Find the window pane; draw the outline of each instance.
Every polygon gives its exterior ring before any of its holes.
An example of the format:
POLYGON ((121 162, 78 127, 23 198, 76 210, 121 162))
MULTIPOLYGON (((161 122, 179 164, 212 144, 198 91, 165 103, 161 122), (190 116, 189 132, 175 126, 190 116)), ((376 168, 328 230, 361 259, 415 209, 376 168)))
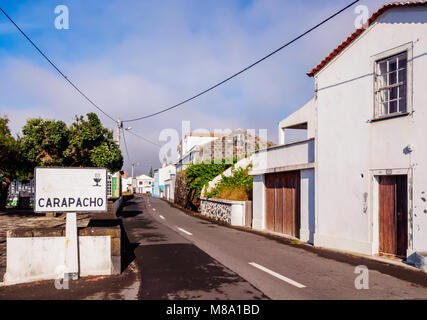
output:
POLYGON ((379 92, 378 93, 378 101, 379 103, 383 103, 387 101, 388 99, 388 90, 383 90, 379 92))
POLYGON ((393 87, 395 88, 391 88, 390 91, 390 100, 393 100, 398 98, 398 87, 393 87))
POLYGON ((397 73, 395 70, 393 73, 392 71, 389 75, 389 81, 388 85, 392 85, 397 83, 397 73))
POLYGON ((408 67, 407 66, 407 61, 406 54, 399 56, 399 69, 404 68, 408 67))
POLYGON ((395 100, 396 101, 391 101, 390 104, 390 109, 389 113, 391 114, 397 112, 397 101, 395 100))
POLYGON ((398 82, 402 82, 404 83, 406 82, 406 78, 407 70, 405 69, 401 70, 399 70, 398 78, 399 76, 398 82))
POLYGON ((397 69, 397 60, 396 58, 392 58, 392 59, 389 64, 389 72, 396 71, 397 69))
POLYGON ((406 103, 407 105, 406 92, 406 85, 404 85, 399 87, 399 98, 400 96, 399 105, 399 111, 402 112, 406 112, 407 108, 406 103))
POLYGON ((378 116, 380 116, 388 114, 388 103, 380 103, 379 106, 379 112, 378 116))

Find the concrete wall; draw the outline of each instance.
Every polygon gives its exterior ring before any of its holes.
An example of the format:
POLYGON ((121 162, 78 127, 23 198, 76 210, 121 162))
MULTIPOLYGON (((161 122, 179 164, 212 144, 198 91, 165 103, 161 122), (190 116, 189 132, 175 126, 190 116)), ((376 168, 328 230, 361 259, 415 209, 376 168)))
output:
POLYGON ((375 184, 376 175, 392 170, 393 174, 409 174, 414 177, 410 181, 413 197, 408 199, 409 220, 409 245, 408 252, 427 249, 427 204, 425 200, 427 192, 427 151, 425 147, 425 125, 427 121, 427 94, 426 87, 427 73, 427 7, 414 7, 410 8, 391 9, 381 16, 374 24, 327 66, 316 75, 318 121, 317 154, 318 167, 317 174, 318 187, 317 191, 318 217, 315 244, 323 246, 371 254, 376 253, 378 244, 378 214, 375 184), (409 115, 402 117, 375 122, 371 122, 374 108, 374 63, 377 57, 389 54, 398 53, 407 49, 409 58, 409 80, 412 84, 412 89, 408 93, 408 107, 409 115), (408 145, 413 145, 415 149, 411 154, 404 151, 408 145))
POLYGON ((307 123, 307 139, 315 138, 315 99, 311 99, 308 103, 284 119, 279 123, 279 144, 281 145, 285 144, 284 128, 300 124, 307 123))
POLYGON ((252 158, 253 167, 251 173, 253 175, 283 171, 287 171, 296 170, 307 167, 313 167, 315 160, 315 143, 314 139, 310 139, 289 144, 277 146, 266 150, 262 150, 255 153, 252 158), (306 166, 311 163, 313 165, 306 166))
POLYGON ((219 199, 213 199, 201 198, 200 213, 205 216, 230 224, 234 226, 245 226, 245 211, 246 201, 235 201, 219 199))
MULTIPOLYGON (((7 232, 7 262, 6 273, 4 277, 4 284, 7 285, 41 280, 58 279, 63 277, 65 270, 65 257, 66 239, 64 229, 48 230, 30 230, 21 229, 7 232)), ((121 254, 120 227, 113 228, 87 228, 79 230, 79 270, 80 276, 121 274, 121 254)))
POLYGON ((261 230, 265 230, 265 193, 266 195, 265 188, 265 174, 255 175, 253 177, 253 218, 252 225, 253 229, 261 230))

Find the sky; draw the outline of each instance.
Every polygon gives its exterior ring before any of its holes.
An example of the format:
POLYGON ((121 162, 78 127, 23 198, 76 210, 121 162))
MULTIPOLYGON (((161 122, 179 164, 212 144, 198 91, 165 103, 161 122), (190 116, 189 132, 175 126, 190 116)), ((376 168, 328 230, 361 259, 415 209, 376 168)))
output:
MULTIPOLYGON (((79 0, 35 1, 1 0, 0 5, 9 15, 64 73, 101 108, 115 119, 126 120, 146 115, 171 106, 194 95, 238 71, 307 30, 351 2, 344 0, 161 0, 79 0), (55 8, 58 4, 68 6, 69 29, 55 29, 55 8)), ((123 124, 135 133, 161 145, 165 143, 158 139, 164 129, 175 129, 182 138, 182 121, 190 121, 191 131, 201 128, 211 131, 218 129, 268 129, 268 139, 277 143, 278 122, 301 107, 314 96, 314 80, 305 75, 355 30, 355 21, 361 13, 354 10, 359 4, 367 7, 370 15, 389 0, 361 0, 358 4, 260 64, 216 89, 174 110, 146 120, 123 124)), ((0 12, 0 116, 8 116, 13 134, 17 135, 28 118, 40 117, 72 123, 75 116, 96 112, 105 126, 116 132, 116 124, 93 107, 76 92, 41 56, 0 12)), ((131 163, 135 163, 135 174, 147 174, 151 167, 156 168, 160 166, 158 147, 127 133, 128 157, 122 140, 121 145, 125 160, 124 170, 130 173, 131 163)))

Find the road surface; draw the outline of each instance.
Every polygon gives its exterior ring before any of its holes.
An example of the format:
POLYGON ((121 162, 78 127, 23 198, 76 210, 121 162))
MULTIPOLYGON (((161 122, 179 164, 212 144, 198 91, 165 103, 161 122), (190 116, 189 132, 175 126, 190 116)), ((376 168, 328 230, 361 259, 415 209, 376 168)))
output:
POLYGON ((187 214, 162 200, 149 197, 137 197, 123 210, 123 221, 131 242, 138 242, 138 246, 135 250, 138 264, 142 271, 141 299, 216 299, 262 299, 267 297, 271 299, 427 299, 427 274, 368 259, 299 244, 285 243, 264 236, 219 225, 187 214), (355 274, 356 266, 367 265, 369 272, 367 282, 368 289, 356 289, 355 281, 359 274, 355 274))

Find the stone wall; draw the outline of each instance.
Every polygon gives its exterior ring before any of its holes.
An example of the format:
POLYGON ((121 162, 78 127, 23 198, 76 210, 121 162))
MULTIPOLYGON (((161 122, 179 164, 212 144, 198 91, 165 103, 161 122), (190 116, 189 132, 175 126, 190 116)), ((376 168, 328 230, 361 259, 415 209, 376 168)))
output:
POLYGON ((200 210, 201 214, 210 218, 229 224, 231 224, 232 216, 232 203, 229 203, 222 200, 210 199, 202 199, 201 201, 200 210))
POLYGON ((189 209, 195 211, 199 211, 200 201, 199 199, 193 200, 193 192, 189 189, 187 184, 185 180, 185 176, 184 173, 178 173, 176 176, 175 182, 174 199, 174 203, 184 208, 189 209))

